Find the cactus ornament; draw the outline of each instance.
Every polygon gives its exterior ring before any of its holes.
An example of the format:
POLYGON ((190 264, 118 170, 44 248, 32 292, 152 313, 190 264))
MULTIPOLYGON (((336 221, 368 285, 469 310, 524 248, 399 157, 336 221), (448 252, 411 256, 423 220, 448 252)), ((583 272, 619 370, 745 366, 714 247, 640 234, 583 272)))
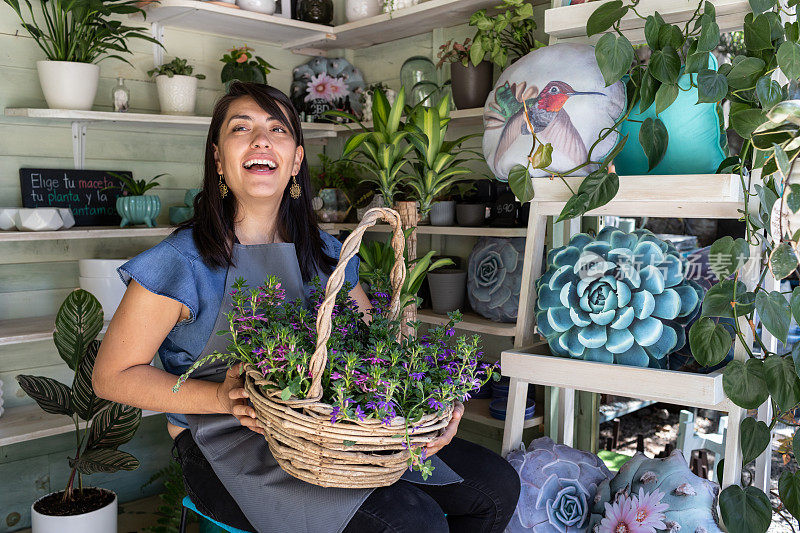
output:
POLYGON ((604 362, 644 367, 659 367, 663 358, 686 344, 685 324, 697 313, 704 292, 698 284, 684 278, 685 264, 676 249, 647 230, 637 230, 630 234, 608 225, 601 230, 595 239, 585 234, 574 235, 567 246, 554 249, 548 255, 546 272, 537 282, 537 324, 540 334, 545 337, 554 355, 604 362))

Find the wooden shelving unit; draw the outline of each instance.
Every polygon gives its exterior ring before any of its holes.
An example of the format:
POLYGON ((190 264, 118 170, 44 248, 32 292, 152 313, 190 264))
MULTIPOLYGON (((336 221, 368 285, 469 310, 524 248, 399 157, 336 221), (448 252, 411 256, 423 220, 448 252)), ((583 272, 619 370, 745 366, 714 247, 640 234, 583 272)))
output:
MULTIPOLYGON (((463 418, 489 426, 497 428, 503 428, 504 421, 492 417, 489 411, 489 405, 491 399, 473 399, 468 400, 465 404, 465 410, 463 418)), ((524 421, 523 429, 539 426, 543 423, 543 416, 539 407, 537 406, 533 417, 524 421)))
MULTIPOLYGON (((503 323, 491 321, 471 312, 467 312, 463 314, 463 320, 456 325, 456 329, 497 336, 513 337, 516 333, 516 323, 503 323)), ((446 324, 450 319, 445 315, 440 315, 435 313, 429 309, 419 309, 417 312, 417 319, 423 323, 439 325, 446 324)))
MULTIPOLYGON (((526 233, 526 228, 522 227, 515 227, 511 228, 482 226, 471 227, 461 226, 417 226, 416 232, 421 235, 475 236, 508 237, 525 237, 526 233)), ((320 223, 320 228, 326 231, 352 231, 358 225, 355 223, 320 223)), ((387 233, 391 232, 391 227, 387 224, 377 224, 367 229, 368 232, 382 232, 387 233)))
POLYGON ((107 226, 99 226, 95 227, 86 226, 52 231, 0 231, 0 242, 38 241, 47 240, 97 239, 148 237, 163 237, 169 235, 176 228, 172 226, 161 226, 153 228, 142 227, 122 228, 107 226))
MULTIPOLYGON (((17 319, 0 320, 0 346, 42 341, 51 340, 55 326, 55 316, 46 316, 44 317, 36 317, 17 319)), ((109 322, 105 321, 100 332, 101 336, 107 329, 109 322)))

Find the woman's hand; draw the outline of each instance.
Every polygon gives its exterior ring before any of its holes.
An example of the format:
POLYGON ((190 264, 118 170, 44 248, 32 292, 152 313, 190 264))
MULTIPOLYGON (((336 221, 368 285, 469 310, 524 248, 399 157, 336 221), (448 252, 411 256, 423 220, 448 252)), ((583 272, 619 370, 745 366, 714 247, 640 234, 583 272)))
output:
POLYGON ((451 420, 444 430, 443 434, 438 437, 427 445, 426 450, 426 455, 430 456, 435 454, 445 446, 450 443, 457 432, 459 422, 463 415, 464 411, 464 406, 460 401, 455 401, 453 414, 451 420))
POLYGON ((248 402, 249 395, 244 388, 244 380, 241 371, 242 364, 241 363, 228 369, 225 379, 219 386, 217 390, 217 398, 220 403, 223 412, 231 414, 237 418, 242 425, 259 434, 265 434, 265 430, 259 426, 256 417, 256 412, 248 402))

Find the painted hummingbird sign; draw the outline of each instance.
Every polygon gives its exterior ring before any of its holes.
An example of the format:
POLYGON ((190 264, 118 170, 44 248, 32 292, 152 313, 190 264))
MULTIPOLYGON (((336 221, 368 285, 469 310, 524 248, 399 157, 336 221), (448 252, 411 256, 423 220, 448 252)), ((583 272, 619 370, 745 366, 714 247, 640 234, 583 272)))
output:
MULTIPOLYGON (((526 165, 538 148, 547 144, 552 145, 551 162, 543 168, 529 167, 531 177, 547 176, 551 172, 566 172, 585 163, 591 147, 598 139, 602 130, 612 127, 625 111, 626 100, 624 84, 620 81, 606 87, 595 57, 594 48, 588 45, 563 43, 537 49, 520 59, 502 73, 484 108, 484 123, 483 152, 490 169, 499 180, 507 181, 511 168, 517 165, 526 165)), ((618 133, 614 132, 597 143, 592 152, 592 160, 601 160, 617 143, 618 133)), ((574 175, 586 175, 596 169, 596 164, 580 168, 574 175)))

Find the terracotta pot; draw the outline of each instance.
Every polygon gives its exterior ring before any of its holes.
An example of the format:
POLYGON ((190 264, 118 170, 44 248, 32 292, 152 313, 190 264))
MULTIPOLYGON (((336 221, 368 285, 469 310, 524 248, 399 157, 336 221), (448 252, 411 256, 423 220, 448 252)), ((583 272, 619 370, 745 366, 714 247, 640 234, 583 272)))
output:
POLYGON ((469 109, 483 107, 492 88, 492 63, 483 61, 474 67, 470 62, 466 68, 459 62, 451 63, 451 76, 453 99, 456 109, 469 109))

